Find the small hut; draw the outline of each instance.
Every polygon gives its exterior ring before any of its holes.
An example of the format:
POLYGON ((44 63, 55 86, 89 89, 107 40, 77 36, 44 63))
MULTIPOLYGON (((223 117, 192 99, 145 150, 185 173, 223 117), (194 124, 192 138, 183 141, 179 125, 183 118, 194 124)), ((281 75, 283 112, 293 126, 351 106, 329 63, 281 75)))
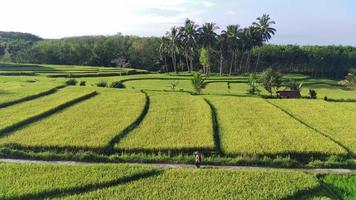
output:
POLYGON ((277 92, 277 97, 280 98, 301 98, 301 96, 300 91, 296 90, 293 90, 289 91, 277 91, 276 94, 277 92))

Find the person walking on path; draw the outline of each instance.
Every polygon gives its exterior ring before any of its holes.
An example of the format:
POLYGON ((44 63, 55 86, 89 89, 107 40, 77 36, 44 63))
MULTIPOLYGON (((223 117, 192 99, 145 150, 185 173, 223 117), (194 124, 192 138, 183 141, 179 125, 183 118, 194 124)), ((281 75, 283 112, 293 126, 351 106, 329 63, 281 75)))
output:
POLYGON ((195 164, 197 168, 200 168, 201 162, 201 155, 199 151, 196 151, 195 154, 195 164))

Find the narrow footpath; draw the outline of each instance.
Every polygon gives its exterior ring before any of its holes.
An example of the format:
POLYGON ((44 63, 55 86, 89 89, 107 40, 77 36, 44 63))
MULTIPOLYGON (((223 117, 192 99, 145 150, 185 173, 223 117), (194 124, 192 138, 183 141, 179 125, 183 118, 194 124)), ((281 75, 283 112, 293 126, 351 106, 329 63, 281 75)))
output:
MULTIPOLYGON (((135 166, 139 165, 143 166, 147 166, 161 168, 165 169, 176 168, 196 168, 195 165, 187 164, 178 164, 170 163, 172 164, 160 163, 109 163, 87 162, 65 161, 48 161, 34 160, 12 159, 0 159, 0 163, 23 163, 46 164, 52 164, 71 165, 75 165, 98 164, 123 164, 135 166)), ((214 169, 237 170, 278 170, 293 171, 317 173, 324 173, 322 174, 328 173, 351 174, 356 174, 356 169, 345 169, 337 168, 339 169, 321 168, 278 168, 266 167, 244 166, 239 166, 217 165, 202 165, 201 168, 206 169, 214 169)))

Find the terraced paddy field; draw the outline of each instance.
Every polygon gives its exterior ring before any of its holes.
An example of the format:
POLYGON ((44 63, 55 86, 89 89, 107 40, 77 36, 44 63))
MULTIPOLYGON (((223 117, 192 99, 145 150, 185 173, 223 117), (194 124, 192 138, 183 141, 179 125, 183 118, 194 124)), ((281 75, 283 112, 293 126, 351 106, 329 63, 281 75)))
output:
POLYGON ((268 100, 273 104, 289 113, 290 115, 331 138, 333 140, 337 141, 347 149, 353 154, 356 152, 356 136, 355 138, 356 130, 356 124, 355 111, 352 109, 347 109, 343 106, 339 106, 338 103, 331 103, 319 100, 268 100))
POLYGON ((0 133, 4 133, 4 130, 15 125, 20 122, 25 121, 30 118, 33 118, 43 113, 66 103, 67 102, 93 92, 94 90, 89 88, 67 87, 68 88, 61 89, 56 92, 52 94, 37 98, 33 100, 20 103, 0 109, 0 114, 2 118, 0 122, 0 133))
MULTIPOLYGON (((118 135, 138 117, 144 108, 145 102, 145 96, 143 93, 129 92, 120 92, 108 89, 106 90, 100 90, 98 95, 53 115, 29 125, 24 128, 14 131, 6 137, 0 140, 1 144, 10 143, 15 143, 23 146, 50 147, 88 147, 92 148, 101 147, 105 147, 114 137, 118 135)), ((79 92, 84 89, 78 87, 79 92)))
MULTIPOLYGON (((301 75, 286 75, 285 80, 291 78, 306 83, 302 95, 307 95, 309 88, 316 89, 319 99, 268 99, 248 94, 247 76, 222 77, 214 75, 207 78, 208 83, 200 95, 193 95, 194 91, 190 73, 172 74, 126 74, 127 69, 107 68, 83 66, 31 65, 0 65, 0 158, 8 158, 102 162, 119 162, 164 163, 174 167, 175 163, 194 164, 193 152, 200 150, 203 158, 203 169, 170 169, 158 167, 137 165, 93 164, 68 165, 56 164, 10 164, 0 163, 0 199, 227 199, 355 199, 355 175, 323 174, 308 173, 297 170, 257 169, 236 170, 228 169, 212 169, 204 165, 235 165, 302 168, 330 167, 335 168, 355 168, 356 132, 355 124, 356 104, 352 102, 327 102, 323 100, 324 96, 336 99, 355 99, 355 88, 342 89, 335 80, 315 79, 301 75), (126 88, 100 88, 95 84, 103 80, 109 85, 115 81, 122 81, 126 88), (69 74, 78 81, 77 86, 64 86, 69 74), (171 87, 172 82, 178 83, 174 91, 171 87), (86 81, 85 86, 79 86, 79 81, 86 81), (7 76, 1 73, 13 73, 7 76)), ((269 95, 260 87, 262 95, 269 95)))
POLYGON ((219 125, 222 150, 228 154, 305 154, 344 154, 348 153, 343 148, 319 133, 292 118, 282 111, 269 104, 265 100, 258 98, 222 97, 214 96, 210 96, 206 98, 216 107, 219 125))
MULTIPOLYGON (((42 198, 53 199, 59 198, 64 199, 187 199, 300 199, 306 195, 310 199, 333 199, 332 193, 327 192, 321 183, 325 183, 330 187, 334 185, 339 187, 333 188, 335 193, 346 191, 339 185, 353 183, 355 176, 351 174, 339 175, 335 174, 324 176, 318 179, 314 174, 284 170, 241 170, 237 171, 218 169, 165 169, 153 167, 135 165, 85 164, 78 165, 27 164, 0 163, 0 199, 42 198)), ((343 199, 352 199, 356 193, 351 185, 343 199)))
POLYGON ((149 93, 150 101, 149 109, 147 115, 139 125, 116 145, 117 149, 130 150, 177 150, 182 149, 182 151, 189 149, 213 149, 214 147, 213 133, 211 121, 211 112, 207 103, 200 97, 182 93, 178 94, 174 93, 151 92, 149 93))
POLYGON ((39 94, 47 91, 64 84, 64 81, 53 79, 48 79, 43 77, 23 76, 0 76, 0 106, 6 104, 15 100, 39 94))

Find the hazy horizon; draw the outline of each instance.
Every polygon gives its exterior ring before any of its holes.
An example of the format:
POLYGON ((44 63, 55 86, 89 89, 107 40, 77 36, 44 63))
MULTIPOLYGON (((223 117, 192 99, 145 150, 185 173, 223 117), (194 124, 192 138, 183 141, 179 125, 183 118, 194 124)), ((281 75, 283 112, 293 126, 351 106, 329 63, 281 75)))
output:
POLYGON ((0 24, 0 30, 31 33, 47 39, 57 39, 65 37, 70 37, 92 35, 113 35, 119 33, 126 35, 149 36, 161 36, 172 26, 178 26, 182 24, 185 18, 189 18, 200 24, 207 22, 214 22, 221 28, 218 32, 230 24, 239 24, 243 27, 250 25, 258 17, 265 13, 270 14, 276 25, 277 33, 270 42, 274 44, 323 45, 356 45, 356 1, 340 0, 315 0, 311 1, 303 0, 296 1, 290 0, 271 0, 262 2, 258 0, 239 0, 235 1, 221 0, 197 0, 193 1, 185 0, 168 1, 164 0, 130 0, 129 2, 121 0, 89 0, 85 1, 55 0, 50 1, 40 0, 27 1, 23 0, 7 0, 2 3, 2 10, 0 14, 0 24))

